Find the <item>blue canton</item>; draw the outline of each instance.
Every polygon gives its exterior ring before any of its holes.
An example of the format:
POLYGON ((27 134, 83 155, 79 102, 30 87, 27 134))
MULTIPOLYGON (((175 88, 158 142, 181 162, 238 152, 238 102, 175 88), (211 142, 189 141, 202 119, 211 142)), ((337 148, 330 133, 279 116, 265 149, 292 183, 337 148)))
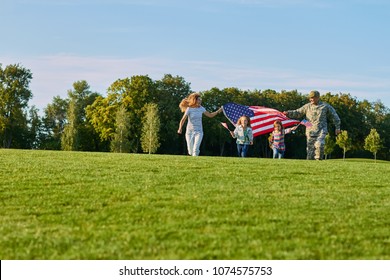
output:
POLYGON ((232 103, 228 103, 224 105, 223 108, 227 117, 229 118, 231 122, 236 123, 240 117, 244 115, 250 117, 251 119, 254 115, 254 113, 253 111, 249 109, 249 106, 245 106, 232 103))

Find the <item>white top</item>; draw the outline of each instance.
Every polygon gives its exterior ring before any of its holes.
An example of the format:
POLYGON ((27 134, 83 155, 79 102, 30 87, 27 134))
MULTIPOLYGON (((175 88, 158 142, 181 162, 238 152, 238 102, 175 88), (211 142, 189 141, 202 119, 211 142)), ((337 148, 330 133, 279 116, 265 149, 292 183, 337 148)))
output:
POLYGON ((194 131, 203 132, 202 121, 202 117, 203 113, 207 110, 204 107, 200 106, 201 107, 193 108, 188 107, 185 112, 185 116, 186 114, 188 117, 188 121, 186 130, 189 131, 189 130, 194 131))

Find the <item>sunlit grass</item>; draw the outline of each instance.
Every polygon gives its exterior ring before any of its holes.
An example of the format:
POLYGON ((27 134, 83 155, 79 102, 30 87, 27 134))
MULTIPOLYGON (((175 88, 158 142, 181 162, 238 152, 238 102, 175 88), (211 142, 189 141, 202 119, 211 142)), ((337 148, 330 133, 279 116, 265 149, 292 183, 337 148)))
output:
POLYGON ((390 259, 390 183, 388 177, 390 166, 389 162, 327 160, 329 161, 281 160, 250 158, 202 157, 197 158, 182 156, 98 153, 10 150, 0 150, 0 189, 1 207, 0 228, 0 259, 390 259))

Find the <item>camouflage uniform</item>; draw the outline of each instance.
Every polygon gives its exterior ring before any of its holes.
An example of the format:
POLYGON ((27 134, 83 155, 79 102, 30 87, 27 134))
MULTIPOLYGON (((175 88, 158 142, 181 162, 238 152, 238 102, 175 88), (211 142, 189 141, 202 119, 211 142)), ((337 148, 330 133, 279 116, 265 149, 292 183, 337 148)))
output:
POLYGON ((336 129, 340 129, 340 119, 334 108, 330 105, 324 102, 319 101, 317 105, 312 104, 308 103, 296 110, 291 110, 287 111, 287 116, 291 118, 300 118, 306 115, 306 119, 313 125, 310 127, 306 127, 307 147, 307 159, 323 159, 324 152, 325 138, 328 132, 327 123, 327 116, 332 116, 336 129))

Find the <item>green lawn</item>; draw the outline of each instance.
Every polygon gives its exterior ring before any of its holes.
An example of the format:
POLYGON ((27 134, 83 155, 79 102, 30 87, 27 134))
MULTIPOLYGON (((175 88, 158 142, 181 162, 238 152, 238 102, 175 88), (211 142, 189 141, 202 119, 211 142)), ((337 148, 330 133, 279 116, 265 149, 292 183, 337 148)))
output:
POLYGON ((0 259, 244 259, 390 259, 390 162, 367 160, 332 160, 322 161, 290 160, 277 160, 257 158, 195 157, 182 156, 11 150, 0 149, 0 196, 1 200, 0 233, 0 259))

